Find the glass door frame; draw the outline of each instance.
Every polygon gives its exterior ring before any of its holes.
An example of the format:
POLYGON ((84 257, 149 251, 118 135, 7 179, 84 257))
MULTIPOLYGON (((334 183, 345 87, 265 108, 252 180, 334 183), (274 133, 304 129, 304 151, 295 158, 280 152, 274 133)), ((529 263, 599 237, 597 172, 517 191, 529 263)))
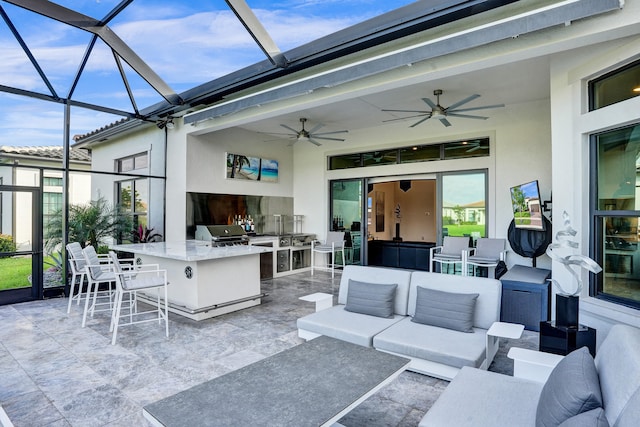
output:
POLYGON ((489 195, 489 173, 488 169, 468 169, 470 170, 465 170, 446 172, 440 172, 436 173, 436 201, 437 207, 436 228, 437 226, 436 241, 436 245, 442 245, 444 237, 443 229, 444 225, 444 217, 443 213, 444 203, 444 178, 448 176, 459 176, 479 174, 484 175, 484 192, 485 212, 485 237, 489 237, 489 225, 486 220, 490 215, 490 205, 488 201, 489 195))
MULTIPOLYGON (((32 260, 32 282, 31 287, 4 290, 0 291, 0 305, 10 304, 34 300, 43 298, 43 228, 42 205, 42 192, 40 188, 36 187, 17 186, 9 185, 0 185, 0 193, 6 192, 17 193, 31 193, 32 197, 32 245, 30 251, 23 251, 7 252, 10 256, 21 255, 30 255, 32 260)), ((13 202, 10 209, 14 209, 13 202)), ((8 206, 3 206, 4 210, 8 206)))
POLYGON ((336 179, 328 181, 328 192, 329 196, 328 203, 328 230, 333 230, 334 226, 333 222, 334 216, 334 202, 333 204, 334 197, 333 184, 341 182, 358 182, 360 187, 360 192, 361 196, 359 201, 361 209, 360 210, 360 240, 361 238, 358 260, 357 259, 359 265, 363 265, 363 260, 366 260, 366 243, 367 228, 366 221, 366 194, 365 192, 366 178, 346 178, 344 179, 336 179))

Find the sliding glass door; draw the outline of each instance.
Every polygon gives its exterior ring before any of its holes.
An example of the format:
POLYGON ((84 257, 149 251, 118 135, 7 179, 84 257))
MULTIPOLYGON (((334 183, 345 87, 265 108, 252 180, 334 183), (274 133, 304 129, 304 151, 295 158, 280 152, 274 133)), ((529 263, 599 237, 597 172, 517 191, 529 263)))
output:
POLYGON ((363 214, 363 179, 353 179, 351 180, 341 180, 331 181, 330 186, 330 220, 329 229, 332 231, 344 231, 346 240, 345 259, 346 264, 360 264, 362 256, 362 234, 363 226, 362 222, 363 214))
POLYGON ((440 239, 445 236, 468 236, 475 241, 479 237, 486 237, 487 233, 486 225, 487 211, 486 205, 487 195, 487 182, 486 171, 468 171, 470 172, 446 173, 441 174, 439 198, 441 208, 440 225, 440 239))

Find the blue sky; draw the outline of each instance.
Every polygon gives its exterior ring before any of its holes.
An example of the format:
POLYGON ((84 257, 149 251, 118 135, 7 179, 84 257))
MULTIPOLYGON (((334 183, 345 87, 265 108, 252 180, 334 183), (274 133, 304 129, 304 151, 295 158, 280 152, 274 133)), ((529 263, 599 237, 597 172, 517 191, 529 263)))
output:
MULTIPOLYGON (((135 51, 172 89, 178 93, 264 59, 264 55, 223 0, 170 1, 160 0, 135 0, 121 13, 108 26, 135 51)), ((304 0, 260 1, 247 0, 282 52, 411 2, 407 0, 370 1, 364 0, 304 0)), ((91 35, 85 32, 0 1, 2 7, 41 66, 59 96, 67 97, 91 35)), ((0 92, 0 110, 4 119, 0 124, 0 145, 21 146, 62 145, 63 105, 0 92)), ((133 111, 110 50, 99 40, 71 99, 133 111)), ((0 85, 46 94, 50 93, 4 21, 0 19, 0 85)), ((84 134, 121 118, 114 115, 73 107, 70 134, 84 134)), ((97 19, 103 18, 121 0, 58 0, 58 4, 97 19)), ((139 110, 162 100, 160 96, 124 64, 139 110)))

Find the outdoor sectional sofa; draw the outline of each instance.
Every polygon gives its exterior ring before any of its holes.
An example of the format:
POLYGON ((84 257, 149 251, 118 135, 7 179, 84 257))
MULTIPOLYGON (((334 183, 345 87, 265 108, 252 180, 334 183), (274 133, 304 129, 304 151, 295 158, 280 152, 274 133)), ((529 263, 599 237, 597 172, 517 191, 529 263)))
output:
POLYGON ((410 358, 409 370, 440 378, 451 380, 463 366, 487 369, 497 350, 497 340, 488 339, 487 330, 500 318, 501 285, 499 280, 385 268, 349 265, 345 267, 341 279, 337 305, 300 318, 297 322, 299 336, 307 340, 324 335, 410 358), (376 298, 392 285, 395 285, 389 313, 374 312, 368 315, 368 297, 376 298), (446 319, 449 313, 455 312, 460 303, 459 298, 467 301, 469 295, 475 302, 471 301, 471 313, 462 313, 462 319, 446 319), (424 319, 425 305, 431 309, 446 308, 440 317, 424 319), (360 306, 353 307, 356 297, 360 298, 360 306), (353 287, 349 302, 348 298, 350 283, 353 287), (444 326, 433 326, 441 321, 445 321, 444 326), (454 330, 462 328, 469 332, 454 330))
POLYGON ((621 324, 613 326, 599 348, 594 361, 585 346, 564 357, 520 349, 525 357, 535 362, 535 369, 522 369, 523 377, 518 376, 518 359, 515 359, 514 376, 510 376, 466 367, 456 376, 421 421, 420 426, 428 427, 500 427, 505 426, 532 427, 549 426, 572 427, 637 427, 640 423, 640 329, 621 324), (540 363, 552 360, 543 367, 540 363), (529 374, 538 374, 538 378, 529 374))

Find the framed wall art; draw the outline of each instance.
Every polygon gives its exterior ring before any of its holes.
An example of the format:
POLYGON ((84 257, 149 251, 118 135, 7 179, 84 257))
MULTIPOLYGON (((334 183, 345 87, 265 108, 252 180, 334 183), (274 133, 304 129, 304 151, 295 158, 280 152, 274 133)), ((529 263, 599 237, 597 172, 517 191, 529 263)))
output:
POLYGON ((227 153, 226 158, 226 177, 229 179, 237 179, 253 181, 270 182, 278 182, 278 161, 274 160, 248 156, 237 154, 227 153))

